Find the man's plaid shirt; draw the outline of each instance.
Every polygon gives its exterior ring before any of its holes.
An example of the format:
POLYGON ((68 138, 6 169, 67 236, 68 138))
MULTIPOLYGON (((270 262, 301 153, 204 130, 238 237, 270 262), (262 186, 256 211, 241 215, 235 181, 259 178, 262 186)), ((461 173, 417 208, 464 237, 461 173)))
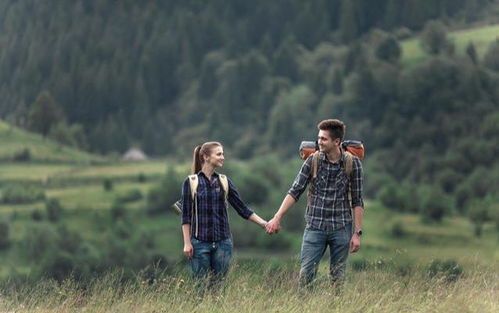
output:
MULTIPOLYGON (((196 226, 200 230, 196 239, 204 241, 217 241, 229 238, 231 237, 228 218, 227 205, 225 202, 225 195, 219 180, 219 174, 215 172, 212 176, 210 181, 201 170, 198 174, 199 184, 197 188, 198 219, 195 218, 194 209, 194 204, 192 200, 190 186, 188 178, 184 181, 182 191, 183 206, 182 213, 182 224, 191 224, 191 235, 195 236, 196 226)), ((227 200, 241 217, 248 219, 253 213, 242 200, 232 181, 228 178, 229 190, 227 200)))
POLYGON ((303 164, 288 193, 297 201, 309 183, 312 183, 305 216, 307 227, 320 230, 328 231, 341 229, 352 223, 351 207, 364 206, 362 197, 363 181, 363 173, 361 161, 357 157, 353 157, 351 185, 345 170, 345 156, 343 153, 339 162, 335 163, 329 162, 325 154, 321 152, 318 162, 317 178, 312 181, 311 176, 311 166, 313 155, 310 155, 303 164), (348 193, 351 186, 352 203, 350 204, 348 193))

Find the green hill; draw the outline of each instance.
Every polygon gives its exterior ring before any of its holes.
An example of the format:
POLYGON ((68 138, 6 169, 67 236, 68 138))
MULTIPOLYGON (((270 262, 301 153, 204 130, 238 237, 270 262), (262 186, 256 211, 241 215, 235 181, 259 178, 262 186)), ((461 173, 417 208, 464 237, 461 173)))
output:
MULTIPOLYGON (((483 57, 491 42, 496 41, 499 37, 499 24, 491 25, 455 31, 448 33, 449 39, 454 43, 456 54, 461 55, 465 54, 466 47, 471 41, 475 46, 476 50, 479 57, 483 57)), ((423 50, 420 43, 420 37, 418 36, 401 42, 402 54, 402 63, 409 66, 421 63, 421 61, 425 60, 428 56, 423 50)))
POLYGON ((34 162, 81 163, 87 163, 102 162, 106 160, 102 157, 94 155, 72 148, 59 144, 49 139, 45 138, 40 135, 31 133, 13 126, 5 122, 0 120, 0 162, 8 162, 18 160, 22 160, 34 162))

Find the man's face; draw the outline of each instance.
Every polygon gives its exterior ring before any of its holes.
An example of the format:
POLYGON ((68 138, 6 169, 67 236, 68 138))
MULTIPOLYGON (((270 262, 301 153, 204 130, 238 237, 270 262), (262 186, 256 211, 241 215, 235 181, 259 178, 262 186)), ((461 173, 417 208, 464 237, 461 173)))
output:
POLYGON ((339 138, 333 140, 330 135, 329 131, 323 130, 319 130, 318 136, 318 140, 319 150, 324 153, 329 153, 333 151, 339 147, 340 143, 340 139, 337 139, 339 138))
POLYGON ((224 154, 223 147, 219 146, 215 146, 211 151, 210 155, 206 157, 205 158, 205 162, 212 165, 214 168, 221 167, 223 166, 224 160, 224 154))

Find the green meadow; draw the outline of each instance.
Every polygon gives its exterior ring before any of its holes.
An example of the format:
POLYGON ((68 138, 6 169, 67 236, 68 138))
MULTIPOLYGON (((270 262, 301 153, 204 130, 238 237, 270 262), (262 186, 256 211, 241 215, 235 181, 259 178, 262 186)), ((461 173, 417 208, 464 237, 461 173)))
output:
MULTIPOLYGON (((179 217, 165 207, 158 213, 151 214, 148 210, 150 193, 169 175, 176 175, 180 179, 188 173, 189 163, 180 164, 171 160, 155 160, 143 162, 126 162, 89 156, 88 160, 100 160, 96 163, 42 162, 37 150, 33 150, 34 161, 26 162, 0 161, 0 196, 10 186, 31 186, 43 192, 45 198, 28 203, 0 205, 0 220, 9 225, 9 246, 0 251, 2 293, 0 297, 0 311, 22 312, 232 312, 236 306, 240 312, 319 312, 429 312, 433 311, 494 312, 499 308, 499 290, 498 281, 499 263, 498 234, 493 222, 485 223, 481 237, 475 237, 472 223, 465 217, 455 214, 438 223, 423 220, 420 215, 390 211, 375 200, 366 200, 362 246, 360 252, 351 256, 349 264, 349 276, 342 292, 336 295, 328 282, 328 251, 320 264, 317 282, 311 291, 298 291, 296 287, 303 222, 304 201, 300 201, 284 219, 282 232, 270 237, 254 225, 243 220, 231 211, 231 225, 234 238, 234 265, 222 290, 198 298, 189 278, 189 267, 182 255, 182 242, 179 217), (113 260, 120 265, 82 280, 70 275, 62 280, 44 276, 41 269, 64 267, 66 263, 49 263, 53 247, 51 240, 81 247, 80 253, 89 253, 90 259, 77 260, 72 266, 84 266, 88 260, 113 260), (159 269, 152 262, 142 270, 138 267, 127 269, 141 255, 161 255, 168 263, 159 269), (63 210, 57 220, 50 220, 46 205, 46 199, 57 199, 63 210)), ((264 218, 271 219, 287 187, 285 182, 265 203, 251 206, 264 218)), ((300 164, 294 161, 280 163, 289 182, 300 164)), ((249 163, 233 161, 230 170, 252 171, 249 163)), ((180 196, 180 183, 163 190, 180 196)), ((24 138, 26 146, 32 147, 39 138, 31 137, 24 138)), ((65 251, 57 257, 64 259, 65 251)))
MULTIPOLYGON (((491 43, 498 39, 499 29, 499 25, 495 25, 491 25, 449 32, 447 37, 455 44, 455 53, 459 55, 464 55, 466 50, 467 45, 471 42, 475 45, 478 57, 482 58, 491 43)), ((424 61, 428 56, 424 51, 421 45, 419 36, 414 38, 408 39, 401 42, 402 54, 402 64, 412 66, 424 61)))

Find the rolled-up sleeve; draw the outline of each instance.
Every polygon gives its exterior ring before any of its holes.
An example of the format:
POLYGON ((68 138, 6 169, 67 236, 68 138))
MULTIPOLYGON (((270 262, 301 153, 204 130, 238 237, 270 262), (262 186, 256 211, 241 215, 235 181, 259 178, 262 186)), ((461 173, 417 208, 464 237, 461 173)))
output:
POLYGON ((228 197, 228 201, 238 214, 245 219, 248 219, 254 212, 246 206, 246 205, 242 200, 239 194, 234 185, 230 179, 228 179, 229 189, 228 197))
POLYGON ((311 154, 303 164, 291 187, 288 191, 288 194, 292 196, 296 201, 298 201, 301 195, 307 186, 310 180, 311 163, 312 163, 313 154, 311 154))
POLYGON ((190 185, 188 179, 186 179, 183 184, 182 191, 182 225, 185 224, 191 224, 192 210, 192 201, 193 203, 191 196, 190 185))
POLYGON ((356 157, 354 157, 353 161, 351 188, 352 203, 352 207, 356 207, 359 206, 364 207, 363 199, 362 195, 363 191, 363 170, 361 161, 356 157))

